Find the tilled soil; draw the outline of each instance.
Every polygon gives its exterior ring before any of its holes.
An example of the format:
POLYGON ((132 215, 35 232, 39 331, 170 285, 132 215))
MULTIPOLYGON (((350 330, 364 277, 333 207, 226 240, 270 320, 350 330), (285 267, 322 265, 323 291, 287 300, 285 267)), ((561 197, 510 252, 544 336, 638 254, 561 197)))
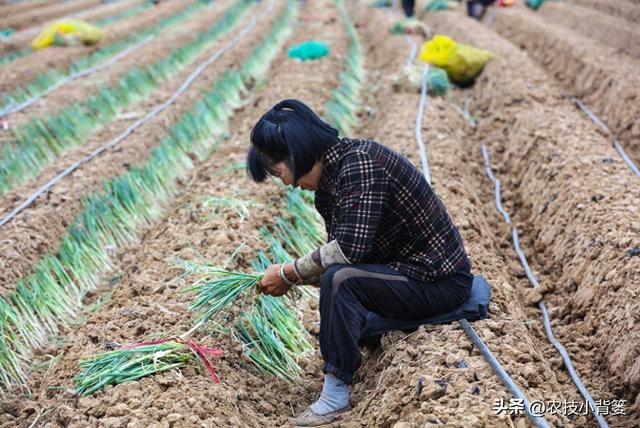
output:
MULTIPOLYGON (((67 225, 71 223, 80 210, 83 195, 98 191, 106 179, 125 172, 132 167, 138 166, 147 160, 152 149, 158 146, 163 136, 180 115, 192 107, 220 74, 241 61, 266 33, 270 27, 269 19, 262 19, 257 26, 234 50, 233 55, 226 55, 210 66, 192 86, 178 99, 174 105, 140 128, 132 135, 108 153, 91 161, 57 184, 52 190, 19 216, 12 225, 0 230, 0 234, 8 249, 7 256, 2 261, 4 267, 0 282, 5 290, 32 269, 33 265, 45 253, 55 250, 66 232, 67 225)), ((251 14, 260 10, 255 8, 246 13, 235 28, 230 31, 209 49, 196 61, 132 109, 122 113, 120 119, 110 123, 93 136, 83 146, 69 152, 47 170, 38 180, 12 192, 4 199, 18 205, 19 198, 34 191, 41 185, 71 164, 116 137, 147 112, 170 97, 199 63, 224 46, 239 30, 247 25, 251 14)), ((205 30, 211 23, 204 13, 199 30, 205 30)))
POLYGON ((6 17, 0 19, 0 27, 5 28, 21 29, 51 19, 61 17, 90 8, 101 6, 101 0, 74 0, 67 2, 55 3, 48 6, 41 6, 29 9, 21 13, 13 13, 6 17))
MULTIPOLYGON (((519 230, 526 255, 542 285, 556 335, 567 348, 581 377, 595 399, 628 399, 628 416, 607 417, 611 427, 637 427, 640 341, 635 324, 639 310, 640 258, 633 249, 638 247, 638 184, 598 130, 563 97, 561 88, 521 50, 484 26, 454 13, 441 13, 427 20, 434 30, 497 53, 472 90, 456 91, 449 98, 428 98, 423 129, 434 187, 461 232, 475 272, 486 277, 493 286, 488 318, 472 325, 530 400, 582 400, 566 373, 561 360, 544 335, 535 297, 512 248, 509 229, 495 210, 493 188, 484 171, 479 144, 488 144, 495 173, 502 182, 504 203, 519 230), (457 109, 465 97, 471 100, 471 111, 479 121, 476 129, 469 128, 457 109)), ((213 362, 223 382, 216 386, 196 365, 105 389, 91 397, 78 398, 73 391, 78 360, 84 355, 101 351, 108 342, 131 343, 159 335, 181 334, 191 327, 187 308, 193 296, 178 292, 188 284, 171 265, 168 258, 205 259, 232 269, 246 269, 256 250, 264 247, 257 228, 284 214, 281 189, 269 184, 254 185, 232 165, 244 159, 250 129, 260 115, 281 98, 301 98, 319 113, 336 84, 349 41, 332 0, 304 2, 289 46, 310 39, 330 42, 332 56, 302 64, 287 59, 284 51, 274 63, 266 84, 252 88, 246 104, 232 118, 229 138, 183 182, 163 221, 143 231, 140 242, 118 252, 114 271, 105 277, 101 289, 87 299, 87 314, 39 352, 27 395, 15 394, 0 403, 0 427, 28 426, 36 419, 51 426, 131 426, 282 426, 314 399, 321 386, 319 353, 303 361, 303 378, 294 384, 255 375, 236 342, 213 330, 198 332, 193 340, 208 346, 223 346, 226 356, 213 362), (234 212, 207 208, 201 203, 208 194, 252 200, 249 218, 242 220, 234 212), (111 298, 101 306, 97 305, 105 294, 111 298)), ((529 427, 526 417, 494 413, 494 401, 511 397, 458 325, 425 326, 410 334, 395 332, 384 336, 381 349, 365 352, 363 366, 356 375, 352 397, 354 408, 338 426, 353 427, 376 426, 400 428, 430 425, 458 427, 529 427)), ((420 94, 393 86, 410 50, 402 38, 385 34, 391 22, 384 12, 360 5, 350 10, 365 49, 368 79, 361 126, 354 137, 372 138, 406 155, 416 166, 420 164, 413 128, 420 94)), ((157 139, 178 114, 195 100, 195 89, 176 108, 124 146, 123 153, 112 153, 62 186, 68 193, 41 215, 70 215, 83 187, 90 189, 98 182, 95 171, 103 178, 121 171, 127 158, 136 158, 148 139, 157 139)), ((546 414, 544 418, 554 426, 595 427, 594 418, 546 414)), ((241 45, 207 73, 208 79, 241 60, 248 49, 241 45)), ((317 333, 317 305, 312 300, 304 309, 309 332, 317 333)), ((56 242, 58 232, 41 242, 56 242)), ((257 27, 254 36, 265 33, 257 27)))
POLYGON ((635 322, 640 310, 635 298, 639 291, 640 259, 634 256, 640 225, 637 221, 639 192, 636 178, 617 156, 613 148, 573 106, 559 95, 560 91, 524 53, 480 24, 446 13, 429 22, 436 28, 463 42, 494 51, 498 55, 486 68, 471 92, 473 113, 481 116, 478 128, 471 138, 475 143, 475 155, 481 163, 479 143, 486 143, 492 153, 496 175, 503 181, 503 198, 520 232, 522 245, 536 274, 545 287, 556 334, 566 346, 585 384, 634 403, 639 390, 637 361, 640 350, 635 322))
POLYGON ((40 7, 49 3, 49 0, 36 0, 34 1, 20 2, 13 4, 8 4, 7 5, 5 1, 0 7, 0 17, 3 19, 9 16, 20 14, 26 11, 31 10, 37 7, 40 7))
POLYGON ((169 28, 157 36, 150 42, 106 69, 68 83, 51 94, 41 99, 22 112, 10 115, 11 127, 18 127, 24 124, 34 117, 45 117, 53 110, 66 107, 75 103, 83 102, 96 93, 104 86, 114 84, 126 73, 135 68, 144 68, 152 64, 175 49, 194 41, 199 33, 206 30, 219 20, 233 2, 228 0, 214 2, 210 7, 205 7, 187 19, 178 27, 169 28))
POLYGON ((640 23, 640 9, 637 4, 635 4, 631 1, 609 0, 569 0, 570 3, 573 3, 588 7, 608 14, 612 16, 619 17, 631 22, 640 23))
MULTIPOLYGON (((94 22, 114 15, 122 12, 141 3, 141 0, 123 0, 113 3, 108 3, 88 10, 84 10, 77 13, 73 14, 73 18, 84 20, 90 22, 94 22)), ((0 48, 0 52, 5 52, 11 49, 8 47, 13 47, 13 49, 19 49, 29 47, 30 43, 48 23, 44 22, 18 31, 7 38, 2 40, 1 45, 5 48, 0 48)))
POLYGON ((615 50, 588 38, 577 35, 569 29, 551 25, 532 12, 521 9, 500 9, 496 15, 492 28, 507 39, 525 49, 529 55, 544 66, 551 76, 562 83, 570 95, 579 97, 602 118, 623 143, 625 149, 636 162, 640 161, 640 90, 639 61, 619 53, 615 50))
POLYGON ((167 257, 195 258, 199 253, 216 263, 227 263, 229 256, 242 242, 246 245, 228 266, 232 268, 244 268, 263 244, 259 239, 258 226, 269 222, 278 214, 284 214, 280 192, 276 187, 251 185, 242 170, 228 171, 229 164, 243 160, 251 127, 259 115, 283 97, 301 97, 319 112, 337 83, 340 64, 347 46, 347 38, 338 12, 331 1, 310 2, 301 13, 291 45, 311 37, 328 42, 337 55, 320 60, 301 64, 287 59, 284 52, 276 62, 267 87, 256 92, 230 124, 231 138, 194 172, 193 178, 181 184, 181 193, 163 222, 145 233, 142 243, 121 255, 116 272, 125 273, 114 287, 112 299, 97 312, 89 315, 86 324, 68 331, 62 349, 53 348, 42 351, 49 354, 64 351, 58 363, 47 372, 34 373, 32 391, 38 391, 31 400, 24 397, 3 403, 4 418, 1 426, 27 425, 35 416, 36 409, 44 405, 52 411, 43 418, 57 426, 158 426, 272 426, 283 425, 289 416, 313 398, 313 393, 319 386, 319 358, 306 362, 310 371, 298 385, 255 376, 244 363, 236 344, 225 337, 215 334, 196 337, 197 341, 223 347, 227 355, 214 363, 224 382, 216 387, 208 377, 189 368, 181 373, 175 372, 116 387, 88 398, 78 399, 73 392, 72 378, 77 372, 77 363, 80 356, 99 351, 109 340, 123 343, 139 340, 152 333, 181 333, 191 328, 186 308, 193 296, 176 293, 185 283, 167 261, 167 257), (251 209, 251 218, 242 222, 233 214, 218 214, 203 208, 200 202, 206 195, 248 197, 261 205, 251 209), (54 384, 63 386, 59 389, 46 389, 54 384))
POLYGON ((97 46, 75 46, 53 47, 40 50, 11 62, 0 67, 0 92, 9 92, 32 81, 36 76, 53 68, 64 70, 76 59, 81 56, 90 54, 101 47, 123 39, 137 32, 145 29, 153 25, 162 19, 178 13, 194 1, 192 0, 174 0, 167 2, 162 2, 157 6, 133 17, 127 18, 107 26, 103 30, 103 38, 97 46))
POLYGON ((544 17, 546 21, 565 28, 569 28, 578 33, 640 60, 640 29, 637 22, 632 22, 622 17, 613 17, 586 7, 582 7, 578 5, 563 3, 549 2, 539 9, 540 16, 544 17))

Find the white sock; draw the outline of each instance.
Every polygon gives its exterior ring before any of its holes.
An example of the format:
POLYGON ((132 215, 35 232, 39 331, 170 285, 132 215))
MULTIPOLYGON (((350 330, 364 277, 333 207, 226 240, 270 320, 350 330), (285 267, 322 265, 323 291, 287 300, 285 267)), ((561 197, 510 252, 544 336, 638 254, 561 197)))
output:
POLYGON ((322 392, 320 397, 316 402, 311 405, 311 410, 316 414, 323 415, 343 409, 349 405, 349 398, 350 396, 349 385, 339 379, 331 374, 325 374, 322 392))

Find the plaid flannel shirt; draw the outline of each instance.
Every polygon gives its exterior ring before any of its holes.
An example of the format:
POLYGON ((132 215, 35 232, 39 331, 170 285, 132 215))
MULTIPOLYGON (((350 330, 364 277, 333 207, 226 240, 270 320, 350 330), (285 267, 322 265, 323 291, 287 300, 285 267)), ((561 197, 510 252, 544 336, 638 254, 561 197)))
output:
POLYGON ((324 157, 323 172, 318 189, 315 194, 315 206, 325 221, 329 241, 336 240, 345 257, 352 263, 367 263, 384 264, 415 280, 430 281, 453 274, 469 263, 460 234, 452 222, 444 206, 418 169, 406 159, 388 148, 373 141, 343 138, 328 150, 324 157))

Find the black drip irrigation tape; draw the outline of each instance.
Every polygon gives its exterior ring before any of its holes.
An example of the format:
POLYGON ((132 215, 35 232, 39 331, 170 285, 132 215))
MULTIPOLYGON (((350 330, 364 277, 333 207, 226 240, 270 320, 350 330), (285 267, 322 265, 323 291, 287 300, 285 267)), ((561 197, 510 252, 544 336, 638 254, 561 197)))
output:
POLYGON ((488 26, 486 27, 492 28, 496 15, 497 11, 497 8, 495 7, 491 7, 489 13, 486 18, 485 23, 488 26))
MULTIPOLYGON (((589 392, 580 379, 565 348, 555 337, 553 333, 547 308, 543 298, 538 304, 542 313, 545 332, 549 341, 556 349, 561 356, 572 380, 583 397, 589 404, 600 427, 604 428, 609 426, 603 416, 596 412, 597 407, 589 392)), ((520 245, 519 236, 517 229, 513 224, 508 213, 504 208, 501 201, 501 189, 500 180, 493 173, 490 164, 489 153, 486 145, 482 144, 481 148, 485 169, 490 180, 494 183, 496 207, 503 217, 504 221, 512 227, 512 237, 514 248, 529 280, 534 288, 540 285, 538 280, 532 271, 528 263, 525 255, 520 245)))
POLYGON ((149 44, 156 36, 150 36, 133 46, 132 46, 113 57, 103 63, 87 69, 79 71, 68 76, 47 88, 44 92, 28 99, 17 105, 11 104, 4 109, 0 114, 0 118, 5 118, 12 114, 26 109, 43 98, 49 95, 63 86, 75 80, 82 78, 99 71, 105 70, 136 51, 149 44))
MULTIPOLYGON (((13 219, 21 212, 28 207, 43 194, 51 189, 54 185, 77 169, 82 165, 88 162, 122 142, 132 134, 138 128, 152 119, 171 105, 181 96, 202 73, 205 69, 216 61, 224 54, 236 46, 256 25, 256 18, 254 15, 248 25, 237 34, 234 38, 204 61, 186 78, 176 92, 173 93, 167 100, 153 108, 148 114, 134 123, 129 127, 120 135, 83 158, 75 162, 35 191, 25 200, 0 221, 0 227, 4 226, 13 219)), ((262 12, 261 16, 270 12, 273 6, 273 1, 270 2, 266 10, 262 12)))
MULTIPOLYGON (((486 361, 505 386, 516 399, 522 400, 524 411, 536 427, 541 428, 549 428, 549 426, 543 418, 531 412, 531 403, 505 370, 473 328, 466 318, 459 321, 460 326, 480 352, 486 361)), ((424 111, 426 105, 427 93, 427 79, 429 71, 429 64, 424 65, 422 77, 421 93, 415 127, 416 139, 419 149, 423 172, 429 184, 431 185, 431 179, 426 150, 422 134, 424 111)), ((406 64, 409 65, 413 64, 417 53, 417 44, 409 36, 405 36, 405 40, 410 46, 410 52, 407 58, 406 64)), ((471 116, 468 113, 468 99, 465 99, 464 113, 461 109, 463 116, 472 120, 471 116)))
MULTIPOLYGON (((535 288, 539 286, 539 282, 531 270, 519 242, 519 234, 512 222, 509 214, 502 205, 501 194, 501 181, 494 175, 490 165, 488 150, 486 145, 482 144, 481 149, 483 157, 485 170, 487 175, 494 185, 495 203, 497 209, 507 224, 512 225, 512 239, 515 250, 528 278, 535 288)), ((591 409, 597 409, 596 405, 588 391, 580 379, 572 364, 570 357, 563 346, 554 336, 546 305, 542 299, 538 304, 543 316, 543 321, 545 332, 549 341, 556 349, 561 356, 572 380, 581 394, 589 404, 591 409)), ((472 118, 468 112, 469 98, 465 93, 465 99, 464 110, 456 105, 453 105, 464 117, 473 129, 476 125, 476 121, 472 118)), ((596 413, 595 417, 601 427, 608 427, 604 418, 600 415, 596 413)))
MULTIPOLYGON (((545 333, 549 341, 561 356, 569 374, 573 382, 594 413, 593 415, 601 428, 609 427, 603 416, 598 413, 596 404, 575 370, 570 357, 562 344, 554 337, 547 308, 543 298, 538 304, 542 314, 545 333)), ((501 182, 492 172, 489 160, 489 154, 486 145, 482 144, 481 149, 487 175, 494 184, 496 206, 506 223, 512 226, 512 239, 515 250, 529 280, 534 287, 539 287, 539 282, 531 270, 519 242, 519 235, 517 229, 513 224, 508 213, 501 204, 501 182)), ((606 132, 613 140, 613 144, 620 155, 634 173, 640 176, 638 168, 625 152, 607 125, 580 100, 576 98, 572 98, 576 105, 586 113, 592 121, 606 132)), ((486 23, 490 28, 496 13, 494 8, 486 23)), ((467 100, 465 100, 465 108, 468 108, 467 100)))
POLYGON ((406 63, 407 66, 411 66, 414 62, 417 55, 418 47, 417 43, 408 35, 405 35, 404 39, 406 43, 410 46, 410 52, 407 58, 406 63))
POLYGON ((573 97, 571 98, 577 106, 579 108, 598 126, 612 139, 614 148, 616 149, 621 157, 633 172, 640 178, 640 170, 631 158, 627 154, 619 142, 617 138, 606 124, 578 98, 573 97))
MULTIPOLYGON (((542 314, 544 327, 547 338, 560 354, 572 380, 583 397, 589 404, 600 427, 608 427, 606 420, 596 411, 597 407, 589 392, 580 379, 565 348, 554 336, 547 308, 543 298, 538 304, 542 314)), ((517 229, 513 224, 508 213, 502 205, 501 196, 501 182, 492 172, 489 160, 489 154, 486 145, 482 144, 481 149, 487 175, 494 184, 496 206, 506 223, 512 226, 512 239, 515 250, 529 280, 534 287, 539 287, 539 282, 530 268, 519 242, 519 235, 517 229)), ((635 164, 627 155, 607 125, 580 100, 576 98, 572 98, 576 105, 586 113, 593 122, 604 130, 614 141, 614 146, 623 159, 636 175, 640 176, 640 172, 635 164)), ((493 22, 493 18, 486 23, 490 27, 493 22)), ((465 108, 469 107, 465 98, 465 108)), ((495 9, 493 14, 489 17, 495 16, 495 9)), ((466 119, 469 115, 464 115, 466 119)))
POLYGON ((427 157, 425 145, 422 134, 424 112, 426 104, 427 94, 427 80, 429 72, 429 64, 425 64, 423 68, 422 78, 421 93, 416 119, 415 130, 415 135, 418 146, 423 172, 429 185, 432 185, 430 170, 427 157))
MULTIPOLYGON (((473 328, 467 320, 465 319, 459 321, 462 328, 481 353, 487 362, 506 387, 513 395, 517 399, 522 400, 525 413, 536 427, 541 428, 549 428, 547 422, 540 416, 531 412, 531 403, 529 400, 511 378, 473 328)), ((423 73, 421 98, 419 103, 418 114, 416 118, 416 140, 421 154, 421 158, 423 162, 423 172, 426 177, 428 182, 431 183, 428 163, 425 146, 422 136, 422 122, 427 95, 426 86, 429 66, 425 65, 423 73)))

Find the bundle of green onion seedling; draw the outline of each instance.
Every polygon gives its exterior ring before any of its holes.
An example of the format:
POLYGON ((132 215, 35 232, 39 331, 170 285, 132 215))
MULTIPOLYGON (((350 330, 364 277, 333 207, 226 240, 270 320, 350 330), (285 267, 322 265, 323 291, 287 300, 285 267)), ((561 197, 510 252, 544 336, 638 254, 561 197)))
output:
MULTIPOLYGON (((302 293, 295 291, 279 298, 273 297, 256 292, 256 287, 263 275, 226 271, 206 263, 180 261, 179 265, 188 276, 195 278, 195 283, 184 291, 198 293, 190 309, 196 312, 195 321, 201 324, 225 313, 224 319, 230 319, 229 310, 240 301, 240 313, 235 320, 233 336, 243 344, 244 353, 260 373, 277 376, 289 381, 297 378, 301 370, 297 360, 312 349, 307 332, 300 319, 298 299, 300 295, 309 295, 304 287, 302 293)), ((324 238, 320 222, 310 203, 308 191, 288 190, 286 200, 291 219, 277 218, 271 227, 261 227, 260 232, 269 252, 259 251, 251 266, 257 272, 263 272, 271 263, 285 263, 314 249, 323 242, 324 238)))
POLYGON ((199 279, 184 292, 196 292, 197 296, 189 309, 196 312, 195 321, 199 324, 209 321, 225 312, 225 320, 230 318, 228 313, 235 303, 242 302, 241 311, 234 324, 234 337, 243 343, 245 354, 256 366, 261 373, 276 375, 290 380, 296 378, 300 371, 297 360, 302 354, 311 349, 307 333, 299 319, 293 303, 289 297, 276 298, 258 293, 256 288, 263 275, 226 271, 191 262, 191 266, 183 265, 187 270, 198 272, 199 279))
MULTIPOLYGON (((240 104, 245 82, 254 79, 251 75, 244 76, 237 70, 230 70, 218 78, 209 90, 191 111, 184 114, 141 167, 131 168, 128 172, 105 183, 103 191, 85 198, 81 212, 69 227, 56 253, 37 263, 36 272, 22 279, 24 290, 11 292, 0 303, 0 390, 12 384, 23 384, 25 380, 21 368, 28 359, 31 349, 42 344, 50 331, 63 324, 81 307, 81 300, 88 291, 95 289, 99 275, 110 268, 108 248, 114 243, 118 245, 134 237, 137 228, 157 218, 166 202, 175 191, 177 178, 181 177, 193 166, 190 153, 201 157, 208 156, 222 138, 220 134, 226 127, 229 118, 240 104), (60 305, 55 305, 51 297, 62 301, 60 305), (19 297, 28 296, 25 302, 19 297)), ((272 33, 282 35, 278 38, 268 37, 270 43, 277 41, 282 48, 289 29, 282 27, 272 27, 272 33)), ((272 50, 270 56, 260 56, 264 62, 271 62, 277 51, 272 50)), ((296 2, 290 1, 287 7, 296 8, 296 2)), ((260 45, 255 48, 258 53, 264 46, 260 45)), ((289 19, 285 27, 292 25, 289 19)))
POLYGON ((227 309, 241 297, 246 297, 255 293, 257 285, 262 278, 262 274, 249 274, 238 272, 234 272, 213 268, 205 269, 204 266, 199 266, 199 274, 200 278, 190 287, 184 290, 187 292, 196 292, 197 296, 193 303, 190 305, 189 309, 197 313, 195 320, 197 323, 210 320, 224 310, 227 309))
MULTIPOLYGON (((444 96, 448 94, 452 87, 447 74, 445 70, 431 66, 428 71, 426 83, 427 89, 427 94, 430 96, 444 96)), ((407 79, 408 87, 412 90, 420 92, 422 86, 423 74, 423 65, 413 64, 405 66, 403 70, 403 79, 407 79)))
POLYGON ((119 349, 90 356, 82 360, 79 365, 83 372, 75 377, 76 391, 79 395, 90 395, 108 385, 113 385, 135 380, 149 375, 166 371, 180 367, 192 360, 194 356, 186 344, 174 341, 170 341, 162 343, 154 343, 127 349, 119 349))
POLYGON ((14 130, 15 141, 5 145, 0 153, 0 194, 36 175, 49 163, 60 156, 70 146, 83 144, 87 137, 101 125, 110 121, 124 108, 144 99, 153 90, 190 64, 196 57, 224 34, 232 29, 241 15, 252 3, 248 0, 236 0, 233 6, 215 23, 206 31, 198 35, 195 40, 175 49, 154 63, 142 69, 135 68, 129 71, 112 85, 104 87, 87 99, 85 103, 76 103, 44 118, 34 117, 26 124, 14 130))
POLYGON ((260 373, 279 377, 291 381, 297 378, 301 370, 297 360, 312 349, 307 333, 302 326, 297 317, 294 309, 290 308, 282 298, 260 295, 251 311, 242 311, 235 324, 234 337, 243 344, 244 354, 254 365, 260 373))
POLYGON ((216 209, 221 208, 225 208, 232 209, 239 216, 241 221, 243 221, 250 216, 249 206, 254 205, 251 201, 246 201, 241 199, 230 197, 226 197, 211 196, 204 198, 201 202, 204 208, 216 207, 216 209))
POLYGON ((340 74, 338 88, 333 91, 332 98, 326 103, 324 115, 328 121, 337 127, 341 134, 346 135, 350 134, 353 128, 357 123, 357 113, 360 109, 360 92, 365 78, 364 55, 358 37, 357 32, 345 8, 343 0, 336 0, 336 4, 344 22, 347 33, 350 43, 347 53, 346 67, 340 74))

